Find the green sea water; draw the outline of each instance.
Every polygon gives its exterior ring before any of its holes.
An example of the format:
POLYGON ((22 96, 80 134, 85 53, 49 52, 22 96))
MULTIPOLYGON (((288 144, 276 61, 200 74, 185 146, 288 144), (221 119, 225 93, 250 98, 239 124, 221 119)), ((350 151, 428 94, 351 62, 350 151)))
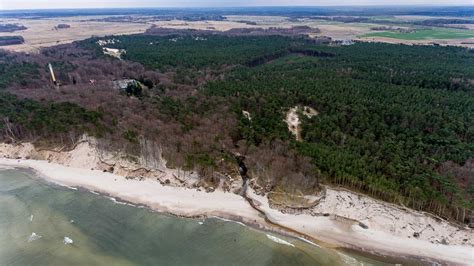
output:
POLYGON ((157 213, 145 208, 136 207, 114 201, 109 198, 86 191, 69 189, 46 183, 27 170, 13 169, 0 169, 0 265, 246 265, 304 265, 381 264, 381 262, 360 256, 343 254, 339 251, 324 249, 297 239, 257 230, 234 222, 224 221, 216 218, 202 219, 188 219, 157 213))

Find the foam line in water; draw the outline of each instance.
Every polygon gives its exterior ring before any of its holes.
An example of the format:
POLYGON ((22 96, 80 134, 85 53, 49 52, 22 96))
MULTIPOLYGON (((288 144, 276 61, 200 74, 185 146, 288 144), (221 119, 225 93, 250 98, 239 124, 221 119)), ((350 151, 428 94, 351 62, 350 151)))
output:
POLYGON ((294 244, 291 243, 277 237, 267 234, 266 233, 267 238, 268 238, 273 241, 277 243, 290 246, 295 247, 294 244))
POLYGON ((72 244, 74 243, 72 239, 66 236, 65 236, 63 240, 63 243, 66 245, 72 244))
POLYGON ((132 207, 136 207, 138 206, 127 202, 124 202, 116 200, 116 198, 112 197, 108 197, 110 200, 117 204, 123 205, 134 206, 132 207))
POLYGON ((28 241, 28 242, 32 242, 33 241, 41 238, 42 236, 39 235, 34 232, 29 236, 28 241))
POLYGON ((213 218, 224 221, 229 222, 237 223, 238 224, 243 226, 247 226, 245 224, 241 222, 228 219, 227 219, 220 217, 214 216, 210 216, 213 218))
POLYGON ((357 260, 357 259, 343 253, 339 252, 337 252, 338 254, 344 262, 344 264, 349 265, 355 265, 353 266, 360 265, 365 265, 357 260))
POLYGON ((313 242, 302 237, 298 237, 298 239, 302 240, 302 241, 315 246, 320 247, 321 247, 321 246, 313 242))

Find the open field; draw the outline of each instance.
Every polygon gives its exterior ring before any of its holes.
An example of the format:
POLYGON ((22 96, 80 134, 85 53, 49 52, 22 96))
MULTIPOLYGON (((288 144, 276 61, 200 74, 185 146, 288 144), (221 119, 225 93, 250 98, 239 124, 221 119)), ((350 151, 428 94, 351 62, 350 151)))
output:
POLYGON ((66 17, 54 19, 8 19, 0 20, 0 23, 17 23, 26 26, 27 30, 18 31, 11 33, 0 33, 0 36, 5 36, 20 35, 25 39, 25 43, 17 45, 5 46, 0 48, 14 51, 31 52, 37 51, 42 47, 47 47, 59 44, 67 43, 88 38, 94 36, 102 36, 116 34, 131 34, 144 32, 150 25, 142 23, 126 23, 85 21, 92 17, 66 17), (54 27, 61 23, 70 25, 72 27, 65 29, 61 29, 55 30, 54 27))
MULTIPOLYGON (((430 16, 412 15, 398 15, 392 17, 397 20, 408 21, 420 21, 430 19, 458 19, 461 17, 449 16, 430 16)), ((473 19, 474 17, 470 16, 464 16, 466 17, 462 17, 462 19, 473 19)))
POLYGON ((93 21, 112 16, 91 16, 81 17, 77 17, 66 17, 50 19, 6 19, 0 20, 0 23, 17 23, 26 26, 28 29, 21 31, 0 33, 0 36, 13 36, 20 35, 25 39, 25 43, 18 45, 4 46, 0 48, 3 49, 20 52, 34 52, 43 47, 48 47, 60 44, 69 43, 74 41, 86 39, 93 36, 120 35, 128 34, 143 33, 152 25, 169 28, 182 29, 215 30, 223 31, 235 28, 258 27, 231 21, 185 21, 181 20, 161 21, 157 21, 145 16, 135 17, 142 22, 115 22, 93 21), (59 24, 69 24, 71 27, 67 29, 53 29, 59 24))
POLYGON ((365 34, 370 32, 370 27, 377 26, 377 24, 359 23, 345 23, 334 21, 330 21, 315 19, 304 19, 292 20, 288 17, 274 16, 276 17, 268 16, 226 16, 227 20, 232 21, 243 21, 252 22, 256 24, 255 26, 264 28, 273 27, 277 27, 290 28, 294 26, 309 26, 313 28, 318 28, 322 31, 318 36, 327 36, 336 39, 352 39, 359 35, 365 34))
MULTIPOLYGON (((287 17, 257 16, 226 16, 227 20, 232 21, 245 21, 254 23, 259 27, 278 27, 309 26, 315 28, 319 28, 322 32, 317 36, 327 36, 337 40, 352 39, 363 41, 414 44, 424 44, 437 43, 441 45, 451 45, 469 47, 473 47, 472 40, 474 37, 474 31, 470 30, 466 30, 443 28, 438 28, 410 33, 381 32, 371 30, 372 27, 387 26, 383 24, 373 23, 347 23, 308 18, 293 20, 287 17)), ((403 24, 410 21, 419 21, 437 17, 423 16, 389 16, 385 17, 374 17, 374 19, 392 22, 390 26, 408 29, 416 25, 403 24), (393 23, 398 21, 402 24, 399 25, 393 23)), ((461 24, 469 29, 474 25, 471 24, 461 24)), ((450 17, 441 17, 444 18, 452 18, 450 17)))
MULTIPOLYGON (((0 37, 7 36, 20 35, 25 39, 25 43, 17 45, 2 46, 1 49, 24 52, 35 52, 41 48, 85 39, 94 36, 116 35, 142 33, 152 25, 166 28, 226 31, 235 28, 266 28, 273 27, 290 28, 294 26, 307 26, 320 29, 321 33, 310 37, 321 36, 327 36, 337 40, 356 39, 363 41, 374 41, 411 44, 426 44, 434 42, 444 45, 452 45, 472 47, 471 41, 474 36, 474 31, 468 30, 437 28, 429 30, 421 30, 411 33, 385 32, 376 32, 371 30, 372 27, 383 26, 383 24, 367 23, 347 23, 307 18, 297 19, 281 16, 226 16, 226 20, 222 21, 207 20, 195 21, 173 20, 159 20, 151 16, 137 16, 133 15, 129 21, 105 21, 114 16, 87 16, 65 17, 34 19, 29 18, 21 19, 17 18, 5 19, 0 19, 0 23, 16 23, 26 26, 27 30, 17 31, 13 33, 6 32, 0 33, 0 37), (59 24, 67 24, 72 27, 65 29, 54 29, 59 24)), ((382 20, 401 21, 429 18, 429 17, 397 17, 382 17, 382 20)))
POLYGON ((231 21, 210 21, 206 20, 200 21, 194 21, 174 20, 169 21, 153 21, 152 23, 158 27, 178 29, 188 29, 205 30, 209 30, 226 31, 235 28, 256 28, 260 26, 249 25, 242 23, 231 21))
POLYGON ((442 46, 457 46, 470 48, 474 48, 474 41, 472 38, 468 39, 437 39, 415 40, 409 40, 399 39, 384 37, 366 37, 362 38, 358 38, 359 41, 368 42, 376 42, 396 44, 415 45, 429 45, 434 43, 438 44, 442 46))
POLYGON ((409 40, 422 40, 445 39, 461 39, 474 38, 474 31, 468 30, 449 29, 441 28, 435 28, 429 29, 418 30, 411 32, 399 32, 391 31, 375 32, 366 34, 360 37, 382 37, 398 39, 409 40))
POLYGON ((474 30, 474 24, 446 24, 446 26, 455 27, 460 27, 465 28, 470 30, 474 30))
POLYGON ((20 35, 24 37, 26 43, 19 45, 4 46, 0 48, 14 51, 31 52, 37 51, 42 47, 47 47, 59 44, 67 43, 88 38, 94 36, 116 35, 127 34, 141 33, 153 25, 166 28, 183 29, 210 30, 226 31, 235 28, 262 28, 277 27, 288 28, 305 25, 321 29, 321 35, 331 37, 335 39, 350 39, 360 35, 368 33, 372 24, 363 24, 332 22, 317 20, 289 21, 287 17, 257 16, 229 16, 227 21, 187 21, 181 20, 159 21, 149 18, 140 16, 136 18, 141 22, 114 22, 92 21, 94 19, 101 19, 105 16, 88 16, 86 17, 68 17, 49 19, 8 19, 0 20, 0 23, 17 23, 25 26, 29 29, 12 33, 0 33, 0 36, 5 36, 20 35), (54 27, 62 23, 72 26, 67 29, 54 30, 54 27), (256 25, 250 25, 242 21, 256 22, 256 25))

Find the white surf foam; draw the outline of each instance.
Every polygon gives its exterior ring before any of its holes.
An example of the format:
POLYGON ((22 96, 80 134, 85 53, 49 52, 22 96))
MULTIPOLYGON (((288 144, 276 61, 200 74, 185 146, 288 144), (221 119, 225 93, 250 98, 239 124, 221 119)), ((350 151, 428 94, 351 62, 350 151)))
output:
POLYGON ((74 243, 72 239, 66 236, 65 236, 63 240, 63 243, 66 245, 72 244, 74 243))
POLYGON ((321 246, 313 242, 302 237, 299 237, 297 238, 309 244, 319 247, 321 247, 321 246))
POLYGON ((244 223, 232 220, 219 217, 215 216, 210 216, 213 218, 224 221, 229 222, 237 223, 238 224, 244 226, 246 226, 244 223))
POLYGON ((122 205, 126 205, 136 207, 138 206, 130 203, 124 202, 122 202, 117 200, 113 197, 107 197, 114 202, 114 203, 122 205))
POLYGON ((292 243, 286 241, 277 237, 267 234, 266 233, 267 238, 268 238, 273 241, 277 243, 290 246, 295 247, 292 243))
POLYGON ((28 241, 28 242, 32 242, 33 241, 41 238, 42 236, 39 235, 34 232, 29 236, 28 241))
POLYGON ((360 262, 356 259, 350 256, 340 252, 337 252, 339 256, 340 256, 343 261, 345 265, 363 266, 364 264, 360 262))

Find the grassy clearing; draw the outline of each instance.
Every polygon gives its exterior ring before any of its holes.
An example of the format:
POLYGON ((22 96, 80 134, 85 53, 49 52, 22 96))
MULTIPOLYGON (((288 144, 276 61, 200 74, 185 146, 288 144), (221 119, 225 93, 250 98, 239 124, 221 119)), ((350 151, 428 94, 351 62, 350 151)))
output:
POLYGON ((309 208, 313 207, 318 204, 321 198, 320 197, 304 195, 300 190, 297 190, 293 193, 287 193, 281 189, 277 188, 268 194, 269 201, 276 205, 293 208, 309 208))
POLYGON ((366 34, 360 37, 384 37, 397 39, 410 40, 419 40, 442 39, 459 39, 474 38, 474 31, 466 30, 448 29, 437 28, 433 29, 427 29, 417 30, 413 32, 408 33, 404 33, 392 31, 375 32, 366 34))

